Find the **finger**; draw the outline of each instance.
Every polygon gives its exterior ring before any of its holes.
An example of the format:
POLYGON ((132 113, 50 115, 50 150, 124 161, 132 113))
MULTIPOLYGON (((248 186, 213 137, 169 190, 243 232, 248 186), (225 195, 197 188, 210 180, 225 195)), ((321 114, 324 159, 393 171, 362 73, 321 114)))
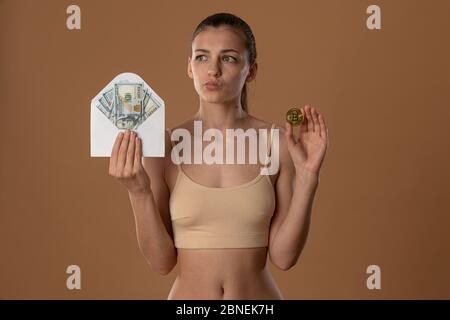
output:
POLYGON ((314 126, 312 118, 310 108, 312 108, 308 105, 306 106, 305 106, 307 121, 308 131, 310 132, 314 132, 314 126))
POLYGON ((318 119, 319 119, 321 131, 320 133, 321 137, 325 138, 326 139, 328 135, 327 129, 323 115, 319 113, 318 119))
POLYGON ((300 133, 303 133, 308 131, 306 116, 306 112, 304 107, 300 108, 300 109, 303 114, 303 118, 304 116, 303 120, 300 125, 300 133))
POLYGON ((133 167, 134 172, 137 172, 139 168, 142 164, 141 162, 142 160, 142 152, 141 147, 142 149, 141 139, 136 135, 136 144, 134 160, 134 169, 133 167))
POLYGON ((285 135, 288 145, 288 146, 292 146, 296 144, 295 139, 293 135, 293 130, 292 126, 289 122, 285 122, 285 124, 286 130, 285 135))
POLYGON ((313 107, 311 110, 312 117, 313 119, 315 133, 316 132, 320 134, 320 123, 319 123, 317 110, 313 107))
POLYGON ((116 138, 111 154, 110 164, 109 168, 109 172, 112 173, 114 172, 116 167, 118 156, 118 152, 121 142, 123 139, 123 132, 119 132, 116 138))
POLYGON ((291 124, 287 121, 285 123, 286 132, 285 133, 286 135, 290 135, 292 130, 292 128, 291 124))
POLYGON ((135 144, 136 135, 135 132, 131 131, 130 135, 130 139, 128 148, 127 153, 126 164, 125 166, 127 170, 127 172, 132 172, 132 171, 134 164, 135 144))
POLYGON ((117 164, 117 168, 121 168, 122 170, 125 166, 126 162, 127 151, 129 142, 130 130, 127 130, 124 134, 124 138, 121 144, 119 151, 118 159, 117 164))

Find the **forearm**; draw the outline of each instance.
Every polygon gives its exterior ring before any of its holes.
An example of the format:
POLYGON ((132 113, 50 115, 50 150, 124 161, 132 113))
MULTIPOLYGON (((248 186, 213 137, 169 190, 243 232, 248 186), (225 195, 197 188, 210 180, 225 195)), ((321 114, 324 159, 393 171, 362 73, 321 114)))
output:
POLYGON ((129 195, 133 210, 135 219, 137 236, 139 247, 145 258, 152 268, 152 269, 161 274, 167 274, 173 267, 176 263, 176 250, 172 239, 170 235, 167 231, 160 213, 158 209, 152 191, 139 194, 129 193, 129 195))
POLYGON ((285 219, 280 226, 276 234, 271 252, 277 253, 273 259, 278 262, 283 269, 288 269, 295 265, 302 251, 307 239, 309 228, 314 197, 318 186, 319 180, 318 174, 313 174, 307 171, 302 170, 298 170, 295 175, 293 196, 285 219))

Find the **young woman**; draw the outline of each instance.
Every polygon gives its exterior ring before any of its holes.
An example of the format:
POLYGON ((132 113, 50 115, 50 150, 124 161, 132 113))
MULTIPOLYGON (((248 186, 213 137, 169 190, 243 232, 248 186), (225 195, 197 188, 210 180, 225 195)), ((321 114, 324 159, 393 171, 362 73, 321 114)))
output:
MULTIPOLYGON (((328 145, 328 133, 323 117, 314 107, 306 106, 300 109, 307 117, 300 127, 300 138, 295 138, 291 124, 287 122, 281 127, 253 117, 247 111, 246 84, 255 78, 257 71, 255 39, 249 26, 241 19, 231 14, 219 13, 208 17, 200 23, 194 32, 192 40, 192 56, 188 58, 187 72, 199 96, 199 111, 185 122, 166 132, 166 154, 164 158, 142 158, 141 141, 134 132, 119 133, 114 145, 108 172, 127 187, 135 218, 137 234, 140 250, 154 271, 166 276, 179 262, 179 272, 167 299, 284 299, 271 275, 266 264, 268 255, 273 265, 286 271, 296 264, 307 238, 314 195, 319 181, 319 173, 328 145), (275 174, 262 175, 258 164, 235 164, 175 163, 171 154, 175 144, 171 138, 171 130, 186 129, 194 139, 194 121, 201 121, 203 130, 214 128, 225 134, 226 129, 269 129, 268 147, 269 153, 274 142, 278 143, 279 168, 275 174), (279 129, 280 141, 272 141, 273 131, 279 129)), ((200 142, 203 151, 208 143, 200 142)))

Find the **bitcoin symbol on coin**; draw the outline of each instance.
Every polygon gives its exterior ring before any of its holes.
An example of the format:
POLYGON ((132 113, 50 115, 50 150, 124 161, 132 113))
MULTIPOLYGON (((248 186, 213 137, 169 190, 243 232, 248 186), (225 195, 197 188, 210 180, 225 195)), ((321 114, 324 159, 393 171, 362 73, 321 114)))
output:
POLYGON ((286 115, 286 121, 290 123, 294 126, 300 125, 303 121, 304 120, 304 116, 303 112, 299 109, 294 107, 294 108, 289 109, 289 110, 286 115))

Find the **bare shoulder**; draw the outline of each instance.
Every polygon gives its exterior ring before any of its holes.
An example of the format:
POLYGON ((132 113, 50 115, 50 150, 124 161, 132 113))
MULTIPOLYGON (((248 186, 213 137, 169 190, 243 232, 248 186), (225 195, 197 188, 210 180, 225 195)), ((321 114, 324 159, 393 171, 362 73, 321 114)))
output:
POLYGON ((168 146, 169 147, 165 149, 170 151, 169 152, 169 153, 166 152, 166 157, 168 156, 170 161, 170 152, 172 148, 171 133, 176 130, 179 129, 185 129, 191 132, 192 133, 193 131, 194 125, 194 120, 193 118, 189 118, 184 121, 183 122, 176 125, 169 129, 166 129, 166 146, 168 146))
POLYGON ((194 119, 193 118, 189 118, 187 119, 181 123, 178 124, 171 128, 170 131, 171 132, 177 129, 186 129, 190 131, 193 130, 194 119))
POLYGON ((278 129, 280 147, 282 143, 287 148, 284 141, 284 138, 286 130, 284 126, 274 122, 270 122, 251 116, 251 122, 252 120, 251 127, 252 127, 256 129, 270 129, 274 123, 274 129, 278 129))
POLYGON ((272 123, 266 121, 258 118, 249 114, 248 116, 249 120, 249 127, 256 129, 270 129, 272 123))
POLYGON ((179 142, 175 141, 173 143, 171 134, 176 130, 179 129, 185 129, 191 132, 192 135, 193 131, 193 119, 188 119, 183 122, 174 126, 170 129, 166 129, 165 146, 165 157, 166 167, 168 167, 174 163, 171 160, 171 153, 173 146, 177 144, 179 142))
POLYGON ((262 119, 257 118, 253 116, 250 116, 251 120, 251 127, 258 129, 263 128, 270 129, 273 123, 274 125, 275 123, 274 130, 275 128, 279 130, 280 134, 283 133, 284 135, 285 130, 284 126, 281 125, 275 122, 269 122, 262 119))
POLYGON ((278 147, 279 161, 280 165, 280 169, 285 170, 292 171, 293 165, 287 145, 287 142, 285 137, 286 133, 286 129, 285 126, 275 122, 268 122, 258 119, 257 119, 260 127, 270 129, 273 123, 275 128, 279 134, 273 136, 274 138, 273 144, 274 143, 278 144, 272 146, 278 147))

